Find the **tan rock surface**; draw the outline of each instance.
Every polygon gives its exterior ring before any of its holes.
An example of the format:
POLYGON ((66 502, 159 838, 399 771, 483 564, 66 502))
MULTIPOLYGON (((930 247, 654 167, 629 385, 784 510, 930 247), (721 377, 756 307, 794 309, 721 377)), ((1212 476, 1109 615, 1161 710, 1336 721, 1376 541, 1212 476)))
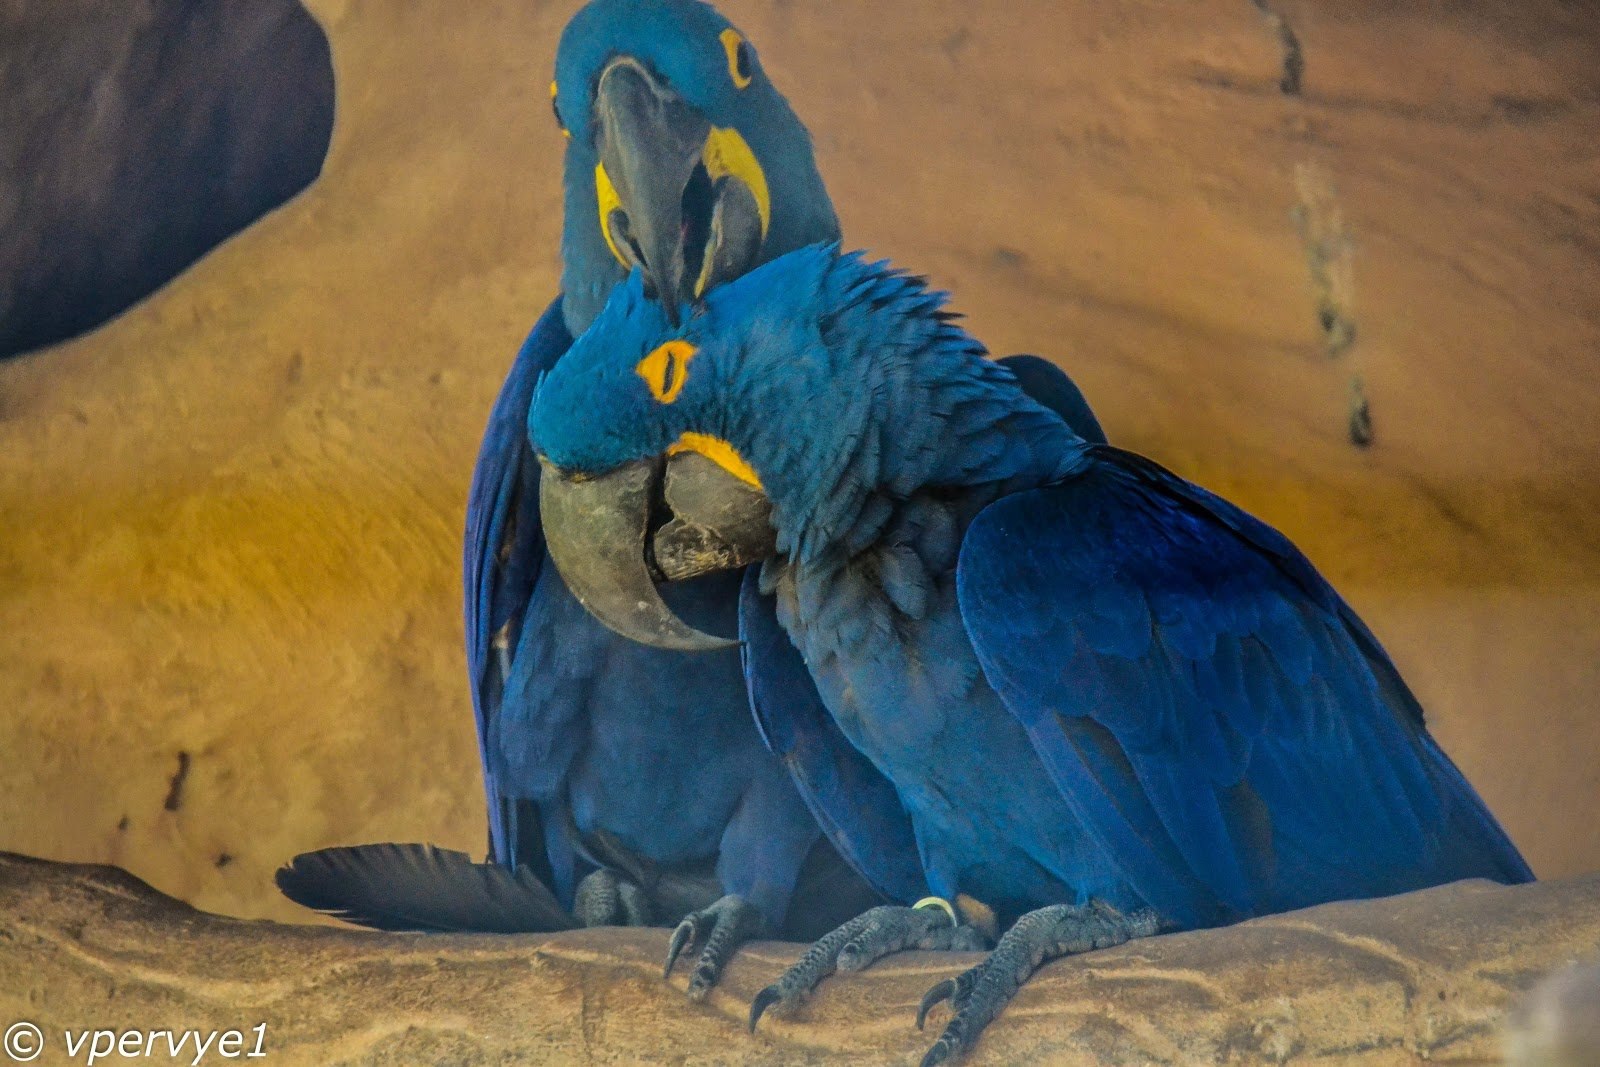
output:
MULTIPOLYGON (((250 1029, 265 1024, 266 1064, 591 1062, 721 1063, 914 1062, 935 1036, 914 1030, 915 1007, 925 989, 978 957, 920 952, 886 960, 860 975, 830 981, 793 1019, 764 1019, 760 1034, 749 1036, 742 1025, 751 996, 797 957, 798 947, 766 942, 742 951, 705 1007, 692 1006, 681 993, 686 979, 660 980, 667 932, 612 929, 546 936, 383 935, 228 919, 194 911, 115 869, 54 865, 0 853, 0 1022, 25 1019, 44 1031, 48 1063, 64 1063, 64 1030, 250 1029)), ((1498 1060, 1500 1023, 1508 1005, 1546 970, 1600 945, 1600 876, 1509 889, 1477 881, 1379 901, 1324 906, 1219 930, 1166 936, 1048 965, 985 1035, 970 1063, 1144 1064, 1185 1062, 1492 1063, 1498 1060)))
MULTIPOLYGON (((1245 0, 1194 3, 922 0, 827 5, 727 0, 811 129, 850 240, 932 274, 997 351, 1035 350, 1058 359, 1082 381, 1114 437, 1231 496, 1293 535, 1374 625, 1429 708, 1438 734, 1546 877, 1600 869, 1600 715, 1600 284, 1600 25, 1586 6, 1544 0, 1482 0, 1439 7, 1283 0, 1274 17, 1245 0), (1371 448, 1352 446, 1348 426, 1358 377, 1374 428, 1371 448), (1305 63, 1298 96, 1281 92, 1287 26, 1305 63)), ((459 533, 471 459, 488 406, 519 339, 556 287, 559 143, 545 95, 557 32, 577 3, 320 0, 310 6, 332 41, 338 93, 336 128, 322 177, 307 191, 91 337, 0 367, 0 709, 0 846, 59 859, 121 863, 165 891, 217 912, 293 917, 269 878, 285 856, 325 844, 396 838, 480 850, 482 806, 460 644, 459 533)))

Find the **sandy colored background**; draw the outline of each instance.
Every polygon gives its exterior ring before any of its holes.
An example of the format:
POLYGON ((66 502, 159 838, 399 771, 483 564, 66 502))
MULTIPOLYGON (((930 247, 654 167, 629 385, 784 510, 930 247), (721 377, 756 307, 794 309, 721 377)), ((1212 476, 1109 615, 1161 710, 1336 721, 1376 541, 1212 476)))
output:
MULTIPOLYGON (((1435 730, 1544 876, 1600 869, 1600 43, 1600 20, 1582 4, 1488 0, 1415 14, 1399 4, 1229 1, 1012 3, 729 0, 724 4, 811 129, 849 241, 933 275, 991 348, 1051 355, 1081 381, 1113 437, 1234 498, 1291 535, 1370 621, 1430 710, 1435 730), (1360 395, 1371 417, 1371 447, 1350 442, 1360 395), (1284 93, 1286 49, 1304 61, 1299 93, 1284 93)), ((0 366, 0 803, 0 848, 60 859, 112 862, 203 908, 239 915, 297 916, 271 889, 270 871, 293 852, 339 842, 426 839, 479 852, 485 832, 460 634, 459 544, 467 482, 482 421, 517 343, 556 288, 560 138, 547 112, 554 42, 574 3, 317 0, 309 5, 332 42, 339 103, 322 178, 116 321, 78 341, 0 366)))

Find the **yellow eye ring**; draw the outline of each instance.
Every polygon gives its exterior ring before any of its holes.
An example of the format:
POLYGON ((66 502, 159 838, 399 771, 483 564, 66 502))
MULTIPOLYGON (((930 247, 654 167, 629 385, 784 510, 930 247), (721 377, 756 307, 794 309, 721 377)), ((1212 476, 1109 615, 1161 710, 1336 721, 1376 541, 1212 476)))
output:
POLYGON ((698 349, 686 341, 679 339, 666 342, 655 349, 636 365, 636 372, 646 383, 653 397, 662 404, 672 404, 677 400, 687 381, 689 363, 698 349))
POLYGON ((749 86, 753 79, 753 61, 749 46, 742 36, 731 27, 724 30, 719 36, 727 56, 729 73, 736 87, 741 90, 749 86))
POLYGON ((556 122, 563 135, 570 139, 571 135, 562 120, 558 105, 558 83, 553 79, 549 87, 552 111, 556 122))

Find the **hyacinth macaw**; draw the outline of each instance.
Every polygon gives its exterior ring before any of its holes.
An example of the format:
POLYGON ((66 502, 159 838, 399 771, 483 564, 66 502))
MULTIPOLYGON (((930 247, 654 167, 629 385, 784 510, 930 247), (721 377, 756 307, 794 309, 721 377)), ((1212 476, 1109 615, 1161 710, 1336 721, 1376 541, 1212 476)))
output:
MULTIPOLYGON (((694 0, 595 0, 576 13, 561 37, 550 99, 565 140, 562 294, 541 317, 518 354, 490 417, 470 489, 465 556, 467 650, 489 812, 490 864, 426 846, 382 845, 329 849, 299 857, 279 873, 279 883, 293 899, 358 922, 386 928, 544 930, 608 923, 683 922, 672 948, 706 941, 690 993, 704 993, 740 941, 758 932, 811 937, 919 876, 914 857, 885 852, 875 892, 829 846, 780 761, 766 751, 752 723, 738 651, 665 652, 620 638, 583 611, 547 562, 538 506, 539 470, 525 439, 526 417, 536 380, 556 364, 632 267, 674 307, 775 256, 839 234, 836 217, 814 162, 810 136, 765 74, 752 44, 712 7, 694 0)), ((718 573, 673 585, 666 594, 676 611, 708 628, 736 629, 739 577, 718 573)), ((697 530, 694 551, 714 551, 715 530, 697 530)), ((900 812, 902 848, 910 849, 909 826, 900 812)), ((872 787, 892 799, 892 788, 880 778, 872 787)))
MULTIPOLYGON (((813 717, 796 750, 767 754, 751 724, 737 656, 733 652, 664 653, 618 638, 581 611, 546 560, 537 504, 539 474, 525 441, 526 414, 536 379, 558 361, 629 267, 639 267, 650 290, 688 300, 789 249, 838 235, 837 221, 814 164, 808 135, 764 74, 749 41, 707 5, 689 0, 598 0, 577 13, 562 37, 550 99, 566 138, 563 288, 520 350, 489 420, 470 494, 465 569, 468 654, 490 817, 490 863, 428 846, 387 844, 329 848, 297 857, 277 878, 292 899, 355 922, 386 929, 539 931, 615 922, 681 921, 671 941, 668 969, 687 943, 706 941, 689 993, 703 995, 740 941, 760 930, 810 938, 880 897, 904 902, 925 892, 908 821, 889 782, 842 738, 802 670, 782 699, 813 717), (866 881, 853 876, 804 810, 785 774, 821 745, 834 753, 826 765, 860 810, 877 813, 869 849, 848 857, 866 881)), ((1104 439, 1082 395, 1060 370, 1033 356, 1007 359, 1035 394, 1091 439, 1104 439)), ((674 608, 711 626, 734 627, 738 579, 712 575, 667 590, 674 608)), ((675 522, 661 530, 657 569, 669 573, 718 551, 715 528, 675 522), (665 542, 680 534, 679 560, 665 542)), ((679 468, 667 497, 696 491, 692 468, 679 468)))
POLYGON ((768 1005, 796 1000, 834 969, 854 969, 958 925, 1005 931, 983 964, 930 990, 919 1015, 948 998, 955 1012, 925 1063, 960 1056, 1042 960, 1167 930, 1210 926, 1337 899, 1386 895, 1473 876, 1520 883, 1532 874, 1468 783, 1426 731, 1420 706, 1373 635, 1289 540, 1241 510, 1138 455, 1085 440, 956 325, 920 280, 822 245, 781 257, 673 315, 632 278, 537 390, 528 427, 545 472, 541 492, 552 557, 584 604, 621 631, 665 647, 707 640, 657 597, 644 566, 660 481, 690 454, 723 470, 727 493, 699 504, 766 520, 765 564, 743 587, 746 609, 773 597, 786 646, 756 609, 742 623, 763 733, 804 762, 797 776, 844 855, 871 852, 874 812, 860 810, 829 746, 807 743, 817 723, 784 701, 785 679, 803 667, 841 734, 892 782, 911 819, 925 879, 949 911, 880 906, 826 936, 752 1005, 751 1026, 768 1005))
MULTIPOLYGON (((816 827, 786 776, 798 764, 793 752, 767 753, 751 724, 737 655, 721 648, 683 657, 622 640, 581 611, 545 557, 538 507, 539 472, 525 441, 526 412, 537 379, 560 359, 630 267, 639 267, 650 290, 685 302, 783 252, 839 233, 805 130, 766 77, 750 43, 710 7, 692 0, 598 0, 578 12, 563 36, 549 98, 566 140, 563 292, 532 329, 494 405, 470 493, 466 551, 467 647, 490 818, 490 863, 476 865, 465 854, 417 845, 367 845, 307 852, 278 872, 278 886, 302 904, 377 928, 545 931, 579 925, 683 920, 671 940, 667 969, 690 942, 707 942, 690 983, 691 996, 706 992, 739 942, 760 930, 810 938, 879 897, 905 902, 925 892, 910 827, 890 784, 831 725, 806 677, 783 699, 814 714, 802 744, 835 750, 829 765, 877 815, 868 848, 849 859, 867 878, 854 877, 816 827)), ((1065 374, 1035 357, 1009 357, 1019 376, 1085 436, 1102 440, 1098 422, 1065 374)), ((669 588, 673 608, 713 627, 734 628, 737 577, 711 576, 669 588)), ((716 528, 670 522, 661 532, 658 568, 668 574, 718 551, 716 528)), ((673 471, 666 499, 696 491, 693 463, 673 471)))

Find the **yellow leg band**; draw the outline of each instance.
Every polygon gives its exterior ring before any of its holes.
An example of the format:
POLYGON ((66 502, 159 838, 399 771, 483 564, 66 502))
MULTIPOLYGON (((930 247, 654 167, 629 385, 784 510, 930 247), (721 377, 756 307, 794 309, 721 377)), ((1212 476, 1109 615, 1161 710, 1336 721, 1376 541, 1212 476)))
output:
POLYGON ((913 905, 913 910, 932 909, 943 910, 949 917, 953 927, 961 925, 953 907, 950 902, 941 897, 935 896, 929 896, 920 900, 913 905))

